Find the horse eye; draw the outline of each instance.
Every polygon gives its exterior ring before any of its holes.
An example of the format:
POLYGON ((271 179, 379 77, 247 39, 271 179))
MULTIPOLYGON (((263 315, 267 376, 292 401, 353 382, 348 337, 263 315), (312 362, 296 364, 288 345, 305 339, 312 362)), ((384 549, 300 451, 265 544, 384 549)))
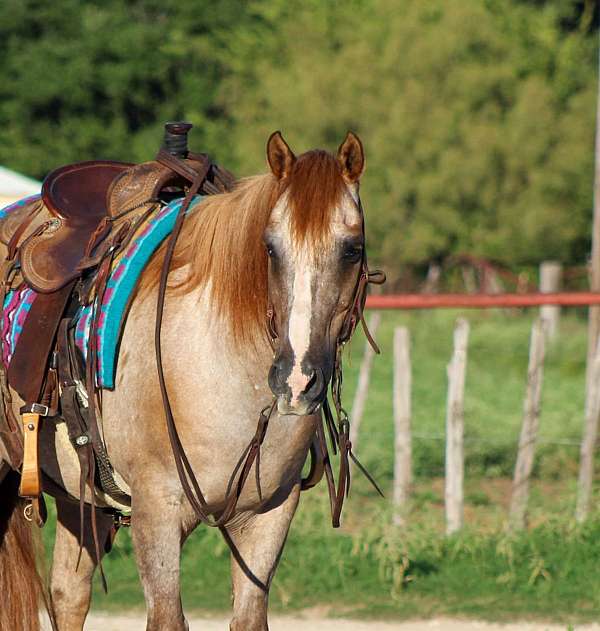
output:
POLYGON ((343 255, 343 259, 349 262, 354 263, 358 262, 362 258, 362 254, 363 250, 361 245, 348 245, 344 250, 343 255))
POLYGON ((271 243, 267 243, 266 246, 266 250, 269 257, 271 258, 275 256, 275 250, 271 243))

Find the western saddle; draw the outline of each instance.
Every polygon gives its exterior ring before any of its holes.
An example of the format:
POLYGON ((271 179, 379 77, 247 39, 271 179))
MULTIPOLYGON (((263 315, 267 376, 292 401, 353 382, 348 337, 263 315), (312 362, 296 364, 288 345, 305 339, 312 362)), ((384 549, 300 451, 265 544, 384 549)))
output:
POLYGON ((82 476, 88 484, 97 486, 121 505, 127 505, 129 499, 116 484, 96 422, 96 337, 99 309, 95 309, 89 336, 86 367, 76 355, 72 337, 72 316, 81 305, 101 303, 114 259, 158 208, 176 198, 183 198, 188 208, 195 193, 212 194, 230 190, 235 182, 231 173, 210 162, 208 156, 187 151, 187 134, 193 125, 183 122, 166 123, 163 145, 154 160, 140 164, 111 161, 89 161, 64 166, 51 172, 43 182, 41 198, 12 211, 0 224, 0 239, 9 249, 3 265, 0 292, 1 305, 8 291, 25 283, 38 293, 27 318, 8 368, 0 367, 0 437, 7 450, 11 468, 21 471, 21 495, 32 500, 30 514, 41 525, 44 515, 37 450, 39 425, 42 418, 55 416, 65 420, 70 438, 79 456, 82 476), (15 420, 10 389, 17 392, 24 403, 21 409, 21 425, 15 420))

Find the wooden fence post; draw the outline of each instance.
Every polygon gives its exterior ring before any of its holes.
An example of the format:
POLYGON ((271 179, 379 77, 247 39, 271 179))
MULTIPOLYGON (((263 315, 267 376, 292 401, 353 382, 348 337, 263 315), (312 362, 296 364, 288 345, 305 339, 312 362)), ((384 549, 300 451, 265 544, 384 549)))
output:
POLYGON ((469 329, 469 324, 466 319, 458 318, 454 332, 454 346, 453 355, 447 369, 448 379, 448 393, 446 419, 445 505, 446 513, 446 534, 452 534, 463 526, 463 514, 464 492, 463 486, 464 476, 464 395, 469 329))
POLYGON ((580 462, 576 510, 575 516, 577 521, 581 522, 585 520, 588 514, 592 487, 594 463, 594 455, 598 429, 598 422, 600 414, 600 340, 599 338, 591 365, 588 362, 588 372, 589 378, 586 390, 585 418, 584 433, 580 450, 580 462))
POLYGON ((529 492, 529 485, 534 459, 536 438, 539 424, 540 405, 543 377, 543 367, 545 351, 545 320, 540 318, 532 325, 530 344, 526 394, 524 404, 523 420, 514 475, 509 514, 509 524, 512 529, 523 529, 526 524, 526 515, 529 492))
MULTIPOLYGON (((364 411, 368 393, 370 375, 374 352, 368 341, 366 341, 362 360, 360 368, 358 382, 351 411, 350 440, 355 450, 357 445, 360 426, 364 411)), ((371 316, 368 323, 368 327, 373 337, 375 337, 381 318, 380 312, 376 311, 371 316)))
MULTIPOLYGON (((560 290, 562 274, 562 265, 554 261, 543 261, 540 266, 540 292, 545 293, 555 293, 560 290)), ((554 305, 543 305, 540 309, 541 318, 546 322, 545 329, 546 334, 549 340, 555 340, 559 334, 560 311, 560 306, 554 305)))
MULTIPOLYGON (((594 205, 592 229, 592 247, 590 261, 590 290, 594 292, 600 291, 600 80, 597 84, 596 107, 595 163, 594 186, 594 205)), ((586 384, 586 401, 592 398, 588 391, 594 388, 593 383, 593 367, 598 341, 600 337, 600 305, 594 305, 589 307, 588 326, 588 338, 586 384)), ((600 77, 600 47, 598 53, 598 74, 600 77)))
POLYGON ((394 331, 394 339, 393 343, 394 353, 393 398, 395 437, 393 497, 394 510, 393 523, 399 526, 404 525, 407 511, 407 507, 412 479, 411 410, 411 391, 412 381, 410 355, 410 339, 408 329, 404 327, 397 327, 394 331))

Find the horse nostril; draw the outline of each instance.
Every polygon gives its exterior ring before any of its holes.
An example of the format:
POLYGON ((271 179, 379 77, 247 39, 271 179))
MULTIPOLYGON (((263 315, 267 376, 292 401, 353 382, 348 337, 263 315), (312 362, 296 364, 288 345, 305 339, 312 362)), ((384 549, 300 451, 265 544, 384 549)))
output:
POLYGON ((269 371, 268 376, 268 381, 271 391, 276 395, 281 395, 286 394, 288 388, 286 383, 283 377, 282 372, 281 361, 275 361, 272 365, 269 371))
POLYGON ((303 391, 303 394, 317 400, 322 396, 325 384, 324 372, 319 368, 312 369, 312 371, 309 379, 303 391))
POLYGON ((309 393, 317 381, 317 374, 316 370, 312 370, 311 376, 310 377, 304 388, 302 393, 305 394, 309 393))

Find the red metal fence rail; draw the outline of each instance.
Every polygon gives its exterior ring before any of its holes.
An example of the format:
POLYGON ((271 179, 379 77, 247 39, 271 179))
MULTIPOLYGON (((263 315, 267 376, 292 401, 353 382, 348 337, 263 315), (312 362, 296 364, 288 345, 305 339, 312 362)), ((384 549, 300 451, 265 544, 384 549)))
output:
POLYGON ((368 295, 366 306, 371 309, 420 309, 443 308, 489 308, 534 307, 545 305, 570 306, 579 306, 600 305, 600 292, 563 292, 559 293, 542 293, 518 294, 514 293, 494 294, 409 294, 387 295, 368 295))

